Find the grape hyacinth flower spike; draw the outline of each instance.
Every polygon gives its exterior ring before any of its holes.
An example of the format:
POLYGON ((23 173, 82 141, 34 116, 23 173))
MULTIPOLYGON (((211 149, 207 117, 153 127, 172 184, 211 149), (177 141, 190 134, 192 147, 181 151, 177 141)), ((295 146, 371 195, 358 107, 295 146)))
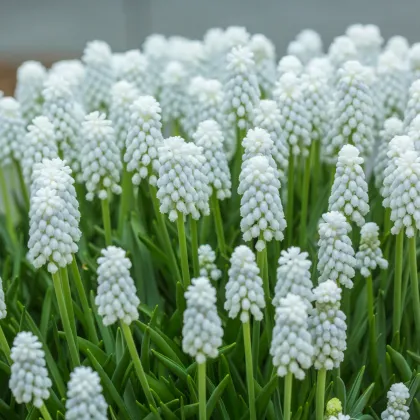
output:
POLYGON ((219 280, 222 276, 222 272, 215 263, 216 259, 216 254, 213 250, 210 245, 206 244, 207 245, 200 245, 198 249, 199 271, 200 277, 206 277, 211 280, 215 281, 219 280))
POLYGON ((381 415, 381 420, 407 420, 410 418, 409 409, 407 401, 410 397, 409 389, 402 383, 396 383, 391 386, 389 391, 387 393, 387 407, 385 411, 381 415))

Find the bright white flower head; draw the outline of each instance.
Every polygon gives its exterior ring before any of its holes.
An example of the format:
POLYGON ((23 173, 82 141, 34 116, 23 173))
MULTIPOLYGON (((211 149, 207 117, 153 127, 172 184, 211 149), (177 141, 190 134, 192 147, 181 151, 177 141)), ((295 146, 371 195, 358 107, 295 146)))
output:
POLYGON ((305 29, 300 32, 296 37, 294 41, 290 42, 287 49, 288 54, 297 56, 301 61, 301 62, 305 64, 313 58, 322 54, 322 39, 318 33, 311 29, 305 29))
POLYGON ((168 59, 179 61, 184 65, 190 77, 193 77, 201 73, 201 66, 204 56, 203 44, 201 41, 188 39, 180 36, 171 36, 168 40, 168 59))
POLYGON ((381 48, 383 41, 379 28, 375 25, 370 24, 366 25, 359 24, 355 24, 348 27, 345 34, 354 42, 357 50, 359 60, 362 64, 372 66, 376 64, 381 48))
POLYGON ((382 269, 388 269, 388 261, 384 259, 380 246, 379 233, 379 228, 377 224, 373 222, 370 222, 363 225, 361 229, 361 237, 359 249, 356 255, 356 266, 364 277, 369 277, 372 271, 378 267, 382 269))
POLYGON ((82 131, 83 145, 81 151, 81 167, 83 175, 83 180, 86 184, 87 193, 86 199, 90 201, 97 195, 101 200, 108 198, 109 190, 116 194, 121 194, 121 188, 119 184, 122 165, 120 154, 115 137, 115 132, 112 126, 112 122, 106 119, 105 115, 96 111, 86 116, 83 124, 82 131))
MULTIPOLYGON (((405 109, 404 120, 404 127, 407 128, 412 122, 416 116, 420 114, 420 80, 416 79, 411 85, 408 92, 408 101, 405 109)), ((420 71, 419 74, 420 77, 420 71)))
POLYGON ((265 306, 263 283, 259 275, 260 271, 256 262, 254 253, 246 245, 240 245, 233 251, 230 261, 231 265, 228 272, 229 279, 226 285, 226 299, 224 307, 228 312, 229 317, 235 319, 240 313, 240 319, 242 323, 250 322, 250 314, 258 321, 263 320, 263 314, 262 310, 265 306))
POLYGON ((201 277, 206 277, 211 280, 216 281, 220 279, 223 273, 217 267, 215 263, 216 259, 216 255, 211 246, 206 244, 207 245, 200 245, 198 249, 199 271, 201 277))
POLYGON ((187 143, 180 137, 171 137, 164 140, 162 146, 159 147, 159 177, 157 181, 157 185, 158 189, 157 196, 160 202, 160 212, 168 214, 171 221, 176 221, 178 217, 178 212, 186 216, 190 214, 193 219, 198 220, 201 212, 205 215, 210 214, 209 201, 211 190, 207 174, 202 171, 205 163, 205 158, 202 153, 202 148, 191 143, 187 143))
POLYGON ((411 47, 410 51, 409 52, 409 62, 411 73, 411 80, 414 81, 420 78, 420 43, 414 43, 411 47))
POLYGON ((30 332, 22 331, 17 334, 14 340, 10 355, 13 362, 11 368, 11 375, 9 385, 13 395, 18 403, 32 403, 35 407, 40 408, 50 395, 50 389, 52 385, 46 366, 45 355, 42 345, 38 338, 30 332))
POLYGON ((105 111, 108 109, 111 99, 111 91, 112 87, 115 82, 115 72, 113 64, 112 53, 108 44, 102 41, 92 41, 87 43, 83 55, 82 60, 85 66, 85 78, 82 86, 83 100, 86 109, 89 113, 96 110, 105 111))
POLYGON ((219 354, 218 350, 222 343, 223 332, 221 320, 217 312, 216 303, 216 291, 207 277, 201 277, 192 279, 192 283, 185 292, 186 304, 187 308, 184 312, 183 317, 184 322, 182 333, 183 338, 182 343, 182 347, 184 352, 195 358, 198 364, 205 363, 207 358, 215 358, 219 354))
POLYGON ((331 370, 339 367, 340 363, 344 360, 344 352, 346 349, 346 333, 347 327, 345 314, 340 310, 341 290, 334 281, 329 280, 320 283, 318 287, 313 290, 316 306, 310 317, 309 322, 313 345, 315 350, 314 355, 314 366, 317 370, 322 369, 331 370))
POLYGON ((255 156, 264 156, 268 159, 270 164, 273 168, 277 169, 277 166, 271 154, 274 147, 274 143, 269 133, 265 130, 261 128, 257 127, 253 129, 249 129, 246 135, 242 141, 242 145, 244 150, 242 158, 242 168, 248 160, 255 156))
POLYGON ((24 141, 25 137, 25 122, 22 116, 21 107, 18 101, 11 97, 0 98, 0 161, 2 165, 7 165, 11 159, 18 161, 22 158, 25 147, 24 141))
POLYGON ((319 249, 318 254, 318 263, 317 268, 320 274, 319 283, 325 282, 329 280, 332 280, 347 288, 352 288, 353 284, 352 279, 355 275, 355 269, 356 261, 351 241, 348 235, 352 228, 343 214, 336 211, 332 211, 322 215, 322 220, 319 225, 319 234, 320 238, 318 242, 319 249))
POLYGON ((130 129, 129 129, 126 140, 126 151, 124 156, 124 160, 127 164, 127 170, 134 173, 132 181, 135 185, 139 185, 142 179, 149 177, 149 181, 152 185, 156 185, 156 176, 159 170, 158 149, 161 146, 163 139, 161 131, 162 126, 161 119, 161 108, 159 103, 151 96, 141 96, 132 104, 131 109, 130 129))
POLYGON ((407 420, 410 418, 409 409, 407 401, 410 397, 409 389, 402 383, 397 383, 392 385, 390 389, 387 393, 387 407, 385 411, 381 415, 381 419, 386 420, 407 420))
POLYGON ((205 163, 202 171, 207 174, 210 185, 214 190, 218 199, 223 200, 231 196, 231 176, 226 155, 223 149, 223 143, 224 141, 223 134, 219 125, 215 120, 207 120, 200 123, 196 131, 193 136, 195 144, 200 147, 201 147, 205 158, 205 163))
POLYGON ((326 139, 324 146, 325 151, 328 160, 332 163, 336 161, 339 150, 346 144, 352 144, 357 147, 363 157, 369 156, 373 146, 373 131, 374 127, 372 94, 369 85, 368 74, 365 68, 357 61, 349 61, 338 71, 339 79, 335 100, 335 112, 332 127, 326 139))
POLYGON ((47 76, 47 72, 44 66, 40 62, 34 61, 26 61, 20 65, 17 71, 17 84, 15 94, 15 96, 21 105, 22 109, 22 115, 27 125, 37 116, 42 114, 42 101, 43 103, 42 93, 44 82, 47 76))
POLYGON ((143 55, 139 50, 130 50, 125 53, 119 69, 119 76, 121 80, 125 80, 133 85, 138 90, 141 95, 154 94, 153 84, 151 81, 151 75, 149 71, 149 62, 147 56, 143 55))
POLYGON ((286 297, 280 298, 276 306, 276 311, 275 318, 276 322, 273 331, 270 352, 273 358, 273 364, 276 369, 278 376, 283 377, 291 372, 298 380, 303 380, 305 376, 305 370, 309 369, 312 365, 312 360, 314 353, 311 334, 308 325, 308 309, 304 301, 300 296, 288 293, 286 297))
POLYGON ((82 85, 84 80, 85 74, 85 68, 81 61, 76 59, 70 60, 61 60, 53 63, 49 72, 49 76, 58 76, 64 79, 69 85, 71 89, 76 100, 81 101, 82 99, 82 85))
POLYGON ((93 371, 91 367, 83 366, 78 366, 70 373, 70 378, 68 385, 65 416, 66 420, 107 420, 107 410, 108 406, 102 393, 102 387, 100 383, 100 378, 97 372, 93 371))
POLYGON ((275 288, 275 295, 272 301, 274 306, 278 306, 280 302, 280 299, 285 297, 290 293, 298 296, 302 299, 308 310, 313 307, 311 303, 313 299, 312 290, 312 283, 310 269, 312 264, 308 257, 308 252, 301 252, 300 248, 296 247, 291 247, 286 250, 281 251, 280 257, 278 261, 277 276, 277 280, 275 288))
POLYGON ((329 201, 328 211, 338 211, 344 214, 348 220, 354 222, 360 227, 365 223, 365 217, 369 211, 369 207, 368 186, 365 178, 365 174, 362 166, 364 162, 363 158, 359 156, 359 150, 354 146, 348 144, 343 146, 339 153, 334 180, 329 201))
POLYGON ((312 76, 320 76, 325 79, 330 83, 333 79, 335 71, 330 59, 326 54, 325 56, 317 57, 313 58, 306 66, 306 73, 312 76))
POLYGON ((401 59, 401 60, 406 61, 408 60, 409 50, 410 52, 410 46, 408 41, 405 37, 398 35, 397 35, 390 37, 386 44, 385 49, 387 51, 391 51, 401 59))
POLYGON ((277 68, 277 78, 279 78, 284 74, 290 72, 296 74, 298 77, 303 71, 303 66, 300 60, 296 56, 292 55, 286 55, 281 58, 278 63, 277 68))
POLYGON ((339 36, 334 39, 329 48, 328 53, 329 59, 332 65, 337 69, 341 68, 345 62, 357 59, 357 52, 356 47, 353 41, 347 36, 339 36))
POLYGON ((153 84, 153 91, 156 92, 160 89, 162 80, 162 74, 166 65, 168 61, 168 51, 169 47, 168 42, 164 35, 158 34, 150 34, 145 40, 142 46, 142 49, 149 62, 149 69, 150 79, 153 84))
POLYGON ((5 301, 5 297, 3 287, 3 283, 1 277, 0 278, 0 319, 4 319, 7 315, 7 309, 5 301))
POLYGON ((262 156, 254 156, 247 161, 243 166, 240 174, 238 192, 241 196, 242 194, 240 212, 241 216, 241 229, 244 241, 250 241, 254 238, 258 239, 255 246, 258 251, 262 251, 265 247, 266 243, 274 239, 280 241, 284 238, 283 232, 286 226, 286 221, 284 215, 279 193, 280 185, 278 171, 270 165, 268 157, 262 156))
POLYGON ((293 155, 303 155, 304 157, 308 155, 311 142, 310 129, 311 131, 310 116, 306 107, 304 93, 301 80, 294 74, 289 72, 284 74, 277 83, 274 93, 274 97, 277 103, 281 116, 280 122, 282 129, 281 141, 285 144, 287 143, 293 155))
POLYGON ((98 307, 98 314, 102 316, 102 321, 105 326, 111 325, 119 320, 128 325, 139 317, 138 308, 140 301, 137 295, 136 287, 130 274, 131 262, 127 257, 123 249, 113 246, 109 246, 101 251, 101 256, 97 259, 98 265, 97 271, 98 279, 97 295, 95 298, 95 303, 98 307))
POLYGON ((138 90, 130 83, 125 80, 121 80, 113 85, 111 93, 111 102, 109 115, 114 127, 116 135, 116 139, 118 147, 122 152, 125 149, 126 139, 131 126, 131 121, 130 121, 132 112, 131 107, 135 100, 140 96, 138 90))
POLYGON ((280 179, 284 185, 286 181, 286 174, 288 166, 289 148, 285 138, 282 135, 282 128, 280 123, 281 115, 278 107, 275 101, 271 100, 261 100, 258 106, 254 110, 254 115, 253 126, 266 130, 269 134, 273 143, 273 146, 270 152, 276 163, 279 173, 280 179))
POLYGON ((247 125, 252 119, 252 113, 253 109, 258 103, 260 94, 257 79, 253 54, 248 47, 236 47, 227 55, 227 63, 224 105, 224 111, 228 114, 228 118, 231 123, 236 125, 241 129, 245 129, 247 125))

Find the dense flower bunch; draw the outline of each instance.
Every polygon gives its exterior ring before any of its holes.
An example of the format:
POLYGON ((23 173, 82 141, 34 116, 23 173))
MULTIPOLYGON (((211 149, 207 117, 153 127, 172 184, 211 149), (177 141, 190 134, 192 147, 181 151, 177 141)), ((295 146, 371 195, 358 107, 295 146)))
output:
POLYGON ((142 95, 154 94, 153 85, 150 80, 149 63, 147 58, 145 55, 141 54, 139 50, 132 50, 125 53, 119 68, 119 78, 132 84, 138 91, 142 95))
POLYGON ((408 412, 409 407, 406 404, 408 398, 409 400, 410 394, 408 388, 402 383, 393 384, 387 394, 387 407, 385 411, 381 414, 381 419, 386 420, 407 420, 411 417, 408 412))
POLYGON ((163 35, 159 34, 152 34, 147 36, 142 46, 142 49, 149 62, 150 83, 152 84, 154 93, 158 93, 161 87, 162 83, 162 75, 165 67, 168 61, 168 41, 163 35))
POLYGON ((81 61, 77 59, 70 60, 62 60, 54 63, 51 67, 49 72, 49 76, 57 76, 65 80, 68 84, 73 93, 74 98, 78 101, 82 101, 82 85, 85 75, 85 68, 81 61))
POLYGON ((198 259, 199 263, 200 277, 206 277, 211 280, 215 281, 220 279, 222 276, 222 272, 215 263, 216 259, 216 255, 211 246, 206 244, 207 245, 200 245, 198 249, 198 259))
POLYGON ((268 160, 270 164, 273 168, 277 169, 277 165, 273 158, 271 153, 273 149, 274 145, 273 141, 269 133, 265 130, 261 128, 257 127, 254 129, 249 129, 246 135, 242 141, 242 145, 244 150, 242 157, 242 168, 248 160, 255 156, 265 156, 268 160))
POLYGON ((328 52, 328 56, 331 63, 335 69, 341 68, 347 61, 351 61, 357 59, 357 52, 356 47, 353 41, 347 36, 339 36, 334 39, 329 48, 328 52))
POLYGON ((318 33, 311 29, 305 29, 300 32, 293 41, 289 43, 287 53, 296 56, 300 59, 302 63, 307 64, 312 58, 322 55, 322 39, 318 33))
POLYGON ((326 420, 351 420, 350 416, 342 414, 342 405, 340 400, 336 398, 333 398, 327 403, 325 415, 326 420))
POLYGON ((404 119, 404 125, 406 128, 409 127, 412 122, 415 118, 420 112, 420 80, 415 80, 411 85, 408 92, 408 99, 405 110, 404 119))
POLYGON ((301 62, 296 56, 292 55, 286 55, 281 58, 277 66, 277 78, 279 79, 286 73, 290 72, 296 74, 298 77, 303 71, 303 66, 301 62))
POLYGON ((375 25, 370 24, 366 25, 358 24, 350 25, 346 32, 347 36, 354 42, 360 62, 365 65, 374 66, 377 62, 383 40, 379 28, 375 25))

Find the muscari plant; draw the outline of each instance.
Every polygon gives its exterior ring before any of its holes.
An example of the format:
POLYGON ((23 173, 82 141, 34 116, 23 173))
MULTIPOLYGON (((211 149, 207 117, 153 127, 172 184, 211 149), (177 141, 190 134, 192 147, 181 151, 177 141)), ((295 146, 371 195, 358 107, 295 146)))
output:
POLYGON ((304 29, 288 46, 286 56, 276 59, 273 43, 262 34, 250 35, 243 27, 213 28, 199 41, 154 34, 147 38, 141 49, 115 54, 103 40, 88 43, 81 60, 62 60, 47 69, 37 62, 27 61, 18 68, 15 98, 0 96, 0 185, 3 208, 0 218, 0 419, 206 419, 367 420, 420 418, 420 302, 417 259, 420 222, 420 118, 418 101, 420 66, 420 47, 396 36, 384 44, 379 29, 373 25, 352 25, 323 52, 322 40, 316 32, 304 29))

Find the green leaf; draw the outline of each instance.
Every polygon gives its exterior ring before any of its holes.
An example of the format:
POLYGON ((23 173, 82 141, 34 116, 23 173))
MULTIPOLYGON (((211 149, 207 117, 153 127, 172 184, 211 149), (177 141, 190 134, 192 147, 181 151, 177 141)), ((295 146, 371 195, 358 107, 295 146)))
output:
POLYGON ((40 327, 40 331, 42 335, 42 336, 47 337, 47 335, 48 323, 51 316, 52 296, 53 291, 53 287, 48 287, 43 300, 40 327))
POLYGON ((171 359, 152 349, 152 354, 166 367, 174 374, 179 378, 185 382, 187 381, 188 375, 187 371, 182 366, 171 360, 171 359))
POLYGON ((116 357, 117 363, 120 361, 123 355, 125 347, 125 345, 123 337, 121 330, 121 329, 118 325, 116 336, 115 348, 116 352, 116 357))
POLYGON ((210 419, 211 415, 226 387, 231 380, 230 375, 226 375, 223 380, 219 383, 208 400, 207 403, 206 409, 207 413, 207 418, 210 419))
POLYGON ((343 407, 347 407, 347 399, 346 388, 344 383, 341 377, 337 376, 334 381, 335 388, 335 392, 337 397, 341 402, 343 407))
MULTIPOLYGON (((100 336, 102 337, 104 343, 106 354, 115 354, 115 340, 112 333, 111 329, 103 325, 102 318, 98 313, 97 310, 93 310, 93 313, 100 332, 100 336)), ((91 307, 96 308, 95 302, 95 298, 92 289, 90 295, 91 307)))
MULTIPOLYGON (((197 416, 198 412, 199 404, 197 403, 192 403, 194 404, 185 405, 179 410, 175 411, 179 418, 180 414, 182 419, 183 418, 187 419, 192 417, 197 416)), ((152 420, 152 418, 149 419, 152 420)))
POLYGON ((389 352, 391 359, 393 363, 397 369, 403 382, 407 382, 411 379, 412 375, 412 372, 408 364, 402 355, 391 347, 392 346, 387 345, 387 351, 389 352))
POLYGON ((350 408, 349 413, 353 417, 357 415, 362 413, 370 398, 372 394, 375 387, 375 383, 372 383, 364 392, 361 397, 357 400, 353 407, 350 408))
POLYGON ((272 395, 274 392, 278 384, 278 379, 277 375, 273 375, 268 384, 259 392, 256 398, 256 404, 257 418, 263 418, 263 414, 266 410, 272 395))
POLYGON ((345 412, 349 412, 352 406, 353 407, 354 406, 356 399, 359 394, 362 381, 365 369, 365 366, 363 366, 358 373, 349 392, 345 412))
POLYGON ((409 386, 409 390, 410 396, 408 400, 407 401, 407 405, 410 406, 413 399, 416 394, 420 384, 420 373, 415 375, 414 379, 410 382, 409 386))

